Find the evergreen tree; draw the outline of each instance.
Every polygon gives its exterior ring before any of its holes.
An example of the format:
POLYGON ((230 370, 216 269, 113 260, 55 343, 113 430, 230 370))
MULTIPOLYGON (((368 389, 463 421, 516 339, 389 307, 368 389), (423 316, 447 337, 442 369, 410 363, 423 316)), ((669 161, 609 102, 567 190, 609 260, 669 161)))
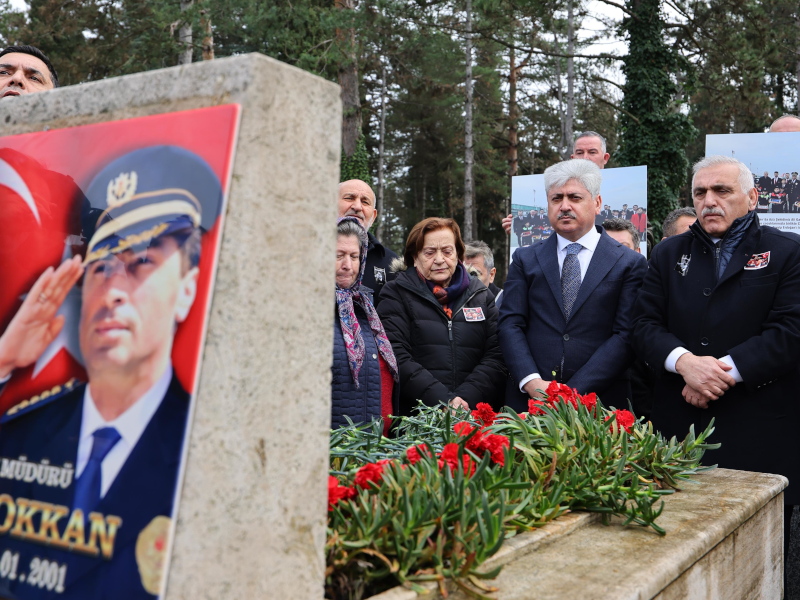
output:
POLYGON ((685 86, 689 66, 686 60, 664 43, 664 27, 659 0, 625 0, 629 15, 623 20, 622 30, 628 38, 629 50, 622 69, 626 79, 624 87, 623 113, 620 118, 621 138, 616 158, 621 166, 648 165, 648 219, 656 239, 661 239, 661 224, 666 215, 677 206, 677 199, 687 173, 688 165, 685 149, 696 132, 689 117, 681 111, 683 92, 676 79, 680 75, 685 86))

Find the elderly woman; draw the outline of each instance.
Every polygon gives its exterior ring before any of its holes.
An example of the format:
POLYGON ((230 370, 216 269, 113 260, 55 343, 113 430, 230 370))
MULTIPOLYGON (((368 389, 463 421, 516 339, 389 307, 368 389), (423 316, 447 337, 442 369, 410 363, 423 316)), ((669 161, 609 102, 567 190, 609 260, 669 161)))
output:
POLYGON ((409 414, 420 399, 429 406, 444 401, 455 407, 475 408, 478 402, 487 402, 497 407, 502 405, 502 391, 506 376, 496 335, 497 313, 492 294, 479 279, 470 277, 463 263, 465 248, 457 222, 447 218, 427 218, 413 227, 408 237, 403 259, 405 269, 383 287, 379 312, 398 361, 400 376, 400 414, 409 414))
POLYGON ((356 423, 364 423, 386 416, 392 412, 392 398, 394 385, 398 371, 395 357, 372 301, 372 291, 361 284, 364 272, 368 241, 367 233, 355 217, 346 217, 339 220, 336 253, 336 311, 334 321, 333 361, 332 370, 332 427, 337 428, 348 424, 346 416, 356 423))

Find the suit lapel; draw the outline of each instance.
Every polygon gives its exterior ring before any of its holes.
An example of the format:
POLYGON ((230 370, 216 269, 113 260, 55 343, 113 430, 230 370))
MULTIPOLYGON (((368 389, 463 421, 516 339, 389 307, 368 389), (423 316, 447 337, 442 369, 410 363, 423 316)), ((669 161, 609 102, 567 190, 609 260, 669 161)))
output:
POLYGON ((563 299, 561 289, 561 281, 557 257, 558 247, 556 234, 553 234, 537 247, 537 258, 562 315, 563 317, 563 299))
POLYGON ((576 300, 572 308, 571 314, 571 318, 575 316, 584 302, 587 300, 599 283, 603 281, 608 273, 616 263, 621 255, 623 249, 614 245, 608 235, 601 233, 601 236, 593 254, 585 277, 581 283, 576 300))

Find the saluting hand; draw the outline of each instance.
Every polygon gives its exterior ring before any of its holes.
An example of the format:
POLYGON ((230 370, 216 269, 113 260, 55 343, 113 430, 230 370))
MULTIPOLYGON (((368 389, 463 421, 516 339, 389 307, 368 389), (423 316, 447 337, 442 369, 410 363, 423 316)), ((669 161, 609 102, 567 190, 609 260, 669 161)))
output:
POLYGON ((5 377, 14 369, 26 367, 36 361, 64 327, 64 317, 56 314, 69 291, 78 280, 83 272, 80 255, 61 264, 57 269, 50 267, 43 272, 34 284, 17 312, 0 338, 0 378, 5 377))

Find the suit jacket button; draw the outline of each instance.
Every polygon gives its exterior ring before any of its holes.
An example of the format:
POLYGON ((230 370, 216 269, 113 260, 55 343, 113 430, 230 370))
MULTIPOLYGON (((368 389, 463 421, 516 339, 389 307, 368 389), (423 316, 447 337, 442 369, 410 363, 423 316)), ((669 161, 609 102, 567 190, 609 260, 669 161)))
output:
POLYGON ((700 342, 702 346, 707 346, 709 345, 709 341, 708 338, 704 337, 702 338, 701 338, 700 342))
POLYGON ((706 296, 706 297, 711 295, 711 288, 704 288, 703 291, 704 296, 706 296))
POLYGON ((570 337, 569 339, 569 334, 564 334, 563 336, 563 340, 565 341, 569 341, 570 337))

